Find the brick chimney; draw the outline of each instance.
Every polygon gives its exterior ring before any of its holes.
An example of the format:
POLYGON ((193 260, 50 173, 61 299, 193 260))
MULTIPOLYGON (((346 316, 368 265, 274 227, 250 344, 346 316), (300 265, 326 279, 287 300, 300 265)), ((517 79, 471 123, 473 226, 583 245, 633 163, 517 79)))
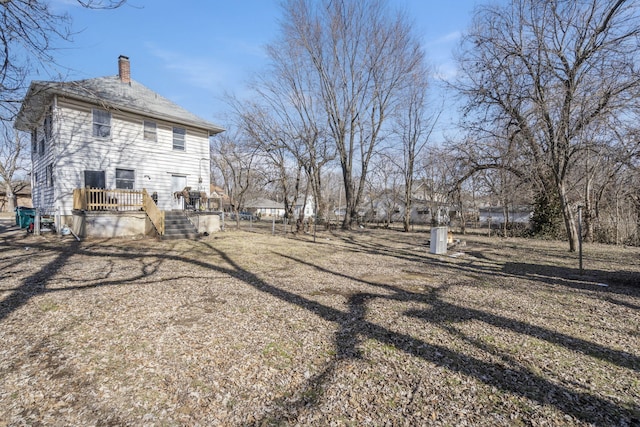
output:
POLYGON ((118 65, 119 77, 122 83, 131 84, 130 67, 130 62, 128 56, 120 55, 118 59, 118 65))

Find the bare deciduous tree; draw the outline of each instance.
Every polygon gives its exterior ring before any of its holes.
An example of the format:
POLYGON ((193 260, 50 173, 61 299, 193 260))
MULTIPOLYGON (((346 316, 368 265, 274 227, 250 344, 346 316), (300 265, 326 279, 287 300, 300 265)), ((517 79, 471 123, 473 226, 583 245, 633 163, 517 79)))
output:
POLYGON ((284 203, 285 217, 290 220, 293 216, 294 206, 299 195, 302 178, 303 161, 298 150, 299 146, 291 135, 292 131, 285 128, 288 124, 277 120, 269 109, 253 103, 242 103, 235 101, 233 105, 239 118, 239 127, 250 139, 249 143, 268 163, 272 172, 267 179, 268 182, 277 182, 284 203))
POLYGON ((395 220, 397 220, 401 211, 403 200, 403 183, 404 179, 401 167, 401 158, 395 158, 395 153, 391 152, 388 154, 380 154, 372 158, 372 170, 367 180, 367 194, 370 204, 368 216, 375 221, 382 222, 386 228, 395 220))
MULTIPOLYGON (((593 128, 613 115, 637 121, 631 109, 640 99, 640 81, 638 45, 640 33, 640 19, 637 2, 621 0, 587 0, 574 2, 555 0, 513 0, 505 6, 488 6, 479 9, 473 25, 464 38, 458 57, 462 77, 456 86, 467 99, 467 124, 475 133, 500 134, 506 144, 515 144, 518 155, 527 160, 519 164, 528 165, 540 193, 556 199, 559 204, 571 252, 577 249, 576 207, 582 198, 574 191, 579 157, 589 142, 584 138, 593 128)), ((480 168, 486 167, 488 163, 480 154, 477 163, 480 168)))
MULTIPOLYGON (((56 62, 53 53, 57 43, 70 41, 72 35, 71 24, 71 18, 66 14, 58 14, 52 11, 47 1, 39 0, 9 0, 11 1, 0 1, 0 119, 11 120, 21 100, 22 94, 25 88, 25 79, 35 69, 42 67, 50 68, 56 62)), ((84 7, 94 9, 112 9, 122 6, 127 0, 78 0, 79 4, 84 7)))
POLYGON ((457 173, 453 173, 455 159, 448 153, 446 149, 433 147, 429 150, 424 150, 417 159, 416 174, 420 185, 418 187, 420 198, 424 200, 429 209, 430 221, 432 226, 438 226, 449 222, 449 211, 453 204, 451 197, 455 193, 459 180, 457 173))
POLYGON ((407 77, 423 62, 423 53, 417 41, 412 35, 411 26, 403 15, 390 12, 388 5, 381 0, 363 2, 356 0, 330 1, 290 0, 285 2, 281 44, 296 52, 298 61, 291 66, 301 67, 309 77, 308 95, 319 100, 329 135, 335 144, 341 166, 345 189, 346 213, 342 228, 350 228, 357 215, 357 210, 364 192, 369 163, 381 139, 388 116, 395 106, 402 88, 408 84, 407 77))
POLYGON ((427 146, 431 135, 441 113, 435 112, 430 114, 427 99, 427 92, 428 84, 427 80, 428 70, 423 67, 416 67, 411 77, 411 83, 406 89, 403 100, 399 102, 395 116, 396 132, 402 144, 402 164, 398 164, 404 179, 404 201, 403 228, 405 232, 410 231, 410 225, 415 174, 416 160, 427 146))
POLYGON ((7 211, 13 211, 16 206, 17 201, 16 194, 19 186, 25 185, 23 183, 16 180, 18 173, 27 171, 28 142, 24 136, 14 131, 8 126, 6 122, 1 122, 0 147, 0 177, 6 193, 7 201, 7 211))
POLYGON ((244 208, 244 204, 247 196, 255 185, 256 175, 260 173, 256 166, 258 159, 256 155, 256 149, 249 144, 248 141, 238 134, 225 133, 214 139, 210 147, 212 162, 212 168, 217 169, 223 177, 225 191, 229 198, 233 212, 239 228, 240 210, 244 208))
MULTIPOLYGON (((66 14, 57 14, 50 9, 49 2, 41 0, 0 0, 0 120, 5 128, 14 118, 22 101, 28 75, 38 68, 52 68, 55 64, 53 53, 57 43, 70 41, 72 34, 70 17, 66 14)), ((20 162, 24 160, 26 142, 18 135, 12 136, 5 130, 0 141, 0 174, 7 189, 8 196, 14 193, 16 183, 13 182, 14 174, 23 166, 20 162)), ((122 6, 127 0, 77 0, 81 6, 93 9, 112 9, 122 6)), ((9 208, 15 201, 14 197, 9 197, 9 208)))
MULTIPOLYGON (((285 209, 289 217, 300 193, 305 192, 304 201, 309 191, 313 196, 317 212, 321 213, 325 212, 322 194, 322 168, 335 158, 335 147, 328 142, 324 117, 320 108, 321 104, 312 89, 316 81, 309 74, 309 68, 302 66, 304 62, 299 50, 291 49, 282 40, 267 47, 267 52, 271 61, 269 71, 258 78, 252 85, 255 95, 252 102, 233 102, 234 109, 240 118, 240 125, 254 140, 260 150, 280 172, 280 180, 284 191, 285 209), (294 170, 297 174, 291 200, 286 182, 294 170), (300 171, 304 171, 306 185, 302 185, 300 171), (292 172, 291 164, 295 164, 292 172)), ((299 214, 304 215, 302 208, 299 214)))

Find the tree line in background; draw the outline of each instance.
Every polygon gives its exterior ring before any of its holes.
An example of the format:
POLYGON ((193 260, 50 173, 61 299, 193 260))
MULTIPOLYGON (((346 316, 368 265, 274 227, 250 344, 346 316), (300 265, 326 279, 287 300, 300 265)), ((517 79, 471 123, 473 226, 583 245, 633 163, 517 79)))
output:
MULTIPOLYGON (((271 66, 251 83, 251 100, 230 99, 233 125, 211 144, 212 176, 226 191, 236 212, 251 198, 268 196, 284 203, 286 215, 292 219, 297 199, 313 197, 317 218, 327 220, 338 211, 342 228, 350 229, 369 212, 385 212, 382 222, 401 221, 405 231, 410 230, 418 188, 434 222, 455 220, 463 229, 483 204, 503 207, 503 233, 509 232, 509 208, 531 206, 533 213, 527 234, 566 239, 572 252, 579 240, 638 244, 640 238, 639 71, 640 19, 638 2, 627 0, 512 0, 478 7, 456 53, 458 76, 448 83, 449 96, 462 106, 462 117, 457 134, 436 145, 432 134, 444 107, 434 105, 427 58, 409 17, 391 8, 385 0, 285 0, 279 35, 266 49, 271 66)), ((18 0, 0 3, 0 36, 4 49, 2 76, 2 118, 9 121, 29 67, 53 61, 46 53, 53 39, 69 40, 68 17, 50 14, 45 2, 18 0), (16 57, 10 53, 15 40, 27 41, 27 57, 16 57), (17 34, 10 22, 27 22, 17 34)), ((2 180, 12 182, 13 156, 20 158, 22 139, 6 134, 0 153, 2 180)), ((123 1, 83 4, 88 7, 118 7, 123 1)))
POLYGON ((314 195, 318 217, 326 217, 329 205, 343 211, 342 228, 350 229, 369 205, 387 204, 386 212, 403 211, 403 229, 409 230, 416 181, 428 187, 432 204, 448 206, 463 227, 481 203, 504 207, 507 232, 509 206, 532 206, 533 213, 528 234, 567 239, 571 251, 577 250, 579 225, 587 241, 638 243, 640 232, 640 190, 638 125, 640 78, 639 67, 640 21, 637 2, 584 0, 574 2, 518 0, 477 8, 472 24, 464 36, 456 55, 460 73, 448 88, 462 100, 463 112, 459 135, 437 146, 430 139, 440 111, 428 102, 430 86, 424 53, 406 16, 393 12, 385 2, 291 0, 284 3, 285 12, 278 40, 267 48, 272 68, 253 83, 254 97, 251 102, 232 101, 237 120, 234 132, 215 142, 213 150, 221 177, 231 194, 263 194, 266 190, 290 203, 301 193, 314 195), (243 152, 245 179, 240 186, 226 173, 243 152), (223 152, 233 145, 234 158, 223 152))

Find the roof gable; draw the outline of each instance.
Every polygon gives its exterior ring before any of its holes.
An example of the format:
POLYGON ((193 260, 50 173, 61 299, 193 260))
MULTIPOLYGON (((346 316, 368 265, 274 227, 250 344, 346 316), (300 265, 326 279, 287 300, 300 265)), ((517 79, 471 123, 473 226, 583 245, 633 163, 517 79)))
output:
POLYGON ((224 131, 223 128, 201 118, 132 79, 129 83, 124 83, 118 75, 98 78, 67 82, 33 81, 30 86, 15 123, 17 129, 27 131, 42 117, 44 110, 54 95, 71 98, 102 106, 107 109, 120 110, 138 114, 147 117, 191 126, 207 130, 210 135, 224 131))

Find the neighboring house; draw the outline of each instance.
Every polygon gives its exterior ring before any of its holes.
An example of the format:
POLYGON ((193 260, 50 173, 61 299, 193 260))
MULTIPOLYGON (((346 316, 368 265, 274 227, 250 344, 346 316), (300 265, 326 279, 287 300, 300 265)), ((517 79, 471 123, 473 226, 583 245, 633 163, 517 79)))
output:
MULTIPOLYGON (((386 192, 365 204, 368 208, 365 218, 368 222, 384 223, 403 222, 406 209, 404 202, 397 196, 390 192, 386 192)), ((435 201, 423 197, 412 199, 410 218, 411 224, 431 224, 436 225, 449 223, 449 206, 445 203, 441 201, 435 201)))
POLYGON ((410 218, 411 223, 418 224, 443 225, 449 224, 451 217, 451 209, 449 205, 445 204, 440 204, 436 202, 420 200, 412 200, 412 208, 410 218))
POLYGON ((262 218, 266 217, 273 218, 271 217, 279 218, 283 217, 285 213, 284 204, 270 199, 262 198, 251 200, 245 203, 245 209, 262 218))
POLYGON ((209 201, 208 205, 209 209, 219 211, 227 211, 230 207, 230 200, 229 196, 225 193, 223 188, 210 183, 210 190, 209 201))
POLYGON ((401 220, 403 209, 401 209, 400 203, 392 197, 390 192, 385 192, 363 205, 367 207, 366 213, 364 217, 366 222, 387 223, 401 220))
MULTIPOLYGON (((479 221, 481 225, 494 224, 505 224, 505 213, 504 208, 500 206, 495 207, 483 207, 479 208, 479 221)), ((507 213, 509 223, 529 224, 534 211, 528 206, 516 206, 514 207, 509 207, 507 213)))
POLYGON ((118 75, 68 82, 35 81, 31 83, 15 123, 16 129, 31 133, 32 179, 33 206, 68 217, 74 209, 74 190, 86 188, 138 190, 146 189, 161 211, 177 209, 184 205, 177 195, 187 187, 208 197, 210 177, 209 137, 225 130, 193 114, 132 79, 129 59, 121 55, 118 60, 118 75))
POLYGON ((296 219, 300 217, 301 213, 304 213, 304 219, 313 218, 315 214, 315 206, 313 198, 311 195, 306 197, 306 202, 304 196, 300 196, 296 201, 293 208, 293 214, 296 219))
MULTIPOLYGON (((16 202, 15 204, 16 206, 33 207, 31 197, 31 189, 29 181, 20 181, 14 184, 16 202)), ((4 183, 0 182, 0 212, 8 212, 10 203, 7 199, 7 194, 6 187, 4 183)))
POLYGON ((428 202, 432 204, 438 204, 443 205, 448 203, 448 196, 443 192, 437 190, 436 187, 432 181, 424 179, 420 179, 413 182, 411 194, 412 200, 428 202))

